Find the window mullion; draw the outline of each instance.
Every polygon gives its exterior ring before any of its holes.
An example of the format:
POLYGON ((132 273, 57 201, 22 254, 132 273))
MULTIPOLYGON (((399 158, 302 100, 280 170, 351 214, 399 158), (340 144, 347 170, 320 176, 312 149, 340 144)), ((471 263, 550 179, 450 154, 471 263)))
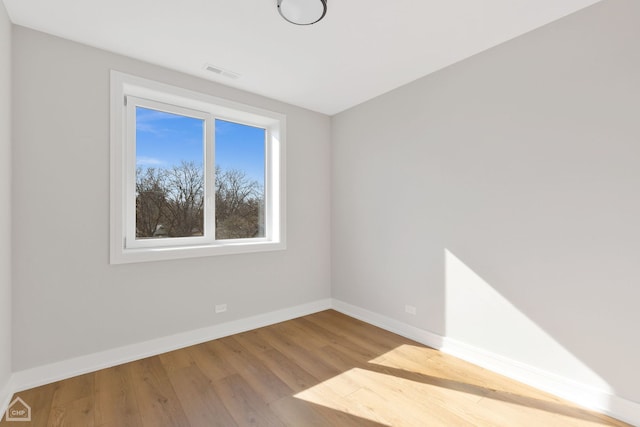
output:
POLYGON ((215 177, 215 120, 213 114, 209 114, 205 123, 205 163, 204 167, 205 173, 205 215, 204 219, 205 223, 205 235, 208 239, 215 240, 215 190, 216 188, 215 177))

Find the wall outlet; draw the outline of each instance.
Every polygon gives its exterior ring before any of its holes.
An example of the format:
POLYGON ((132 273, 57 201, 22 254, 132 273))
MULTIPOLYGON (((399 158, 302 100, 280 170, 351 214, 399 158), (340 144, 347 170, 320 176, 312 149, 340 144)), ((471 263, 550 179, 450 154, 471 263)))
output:
POLYGON ((405 305, 405 312, 414 315, 416 315, 417 310, 415 306, 409 305, 405 305))
POLYGON ((215 306, 215 313, 221 313, 227 311, 227 305, 225 304, 218 304, 216 305, 215 306))

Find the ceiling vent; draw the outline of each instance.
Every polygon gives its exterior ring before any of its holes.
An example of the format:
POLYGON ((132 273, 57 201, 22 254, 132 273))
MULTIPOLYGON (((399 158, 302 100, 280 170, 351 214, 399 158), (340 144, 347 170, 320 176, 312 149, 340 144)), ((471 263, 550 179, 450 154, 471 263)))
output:
POLYGON ((205 64, 204 68, 205 70, 210 72, 227 78, 234 79, 238 79, 241 75, 235 72, 223 69, 223 68, 208 64, 205 64))

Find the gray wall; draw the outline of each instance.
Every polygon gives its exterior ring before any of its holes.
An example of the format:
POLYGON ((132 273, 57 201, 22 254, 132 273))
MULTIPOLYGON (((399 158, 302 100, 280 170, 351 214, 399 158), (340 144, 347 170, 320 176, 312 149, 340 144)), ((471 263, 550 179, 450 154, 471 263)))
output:
POLYGON ((2 391, 11 373, 11 110, 11 25, 3 3, 0 1, 0 405, 2 405, 2 391))
MULTIPOLYGON (((340 114, 332 118, 19 27, 13 27, 13 121, 6 96, 0 97, 0 236, 0 315, 0 389, 10 371, 11 224, 13 228, 13 367, 15 371, 325 298, 332 292, 336 298, 489 351, 640 401, 637 370, 631 369, 640 358, 637 338, 639 283, 640 202, 638 101, 640 93, 640 4, 632 0, 609 0, 340 114), (108 264, 109 124, 109 72, 112 68, 284 113, 288 115, 288 251, 113 266, 108 264), (213 307, 220 302, 229 304, 229 312, 215 316, 213 307), (405 303, 418 307, 415 317, 404 312, 405 303), (10 142, 9 123, 13 123, 13 154, 10 142), (14 184, 9 184, 12 158, 14 184)), ((0 7, 0 90, 9 92, 10 26, 0 7)))
POLYGON ((591 7, 335 116, 332 120, 332 288, 333 297, 459 341, 640 402, 640 370, 633 368, 640 359, 638 334, 640 290, 640 175, 638 171, 640 155, 640 2, 632 0, 609 0, 591 7), (418 307, 416 316, 405 313, 405 303, 418 307))
POLYGON ((14 371, 112 348, 323 299, 330 296, 329 192, 330 188, 330 118, 326 116, 27 29, 14 26, 14 99, 14 181, 13 185, 14 269, 14 371), (110 68, 286 114, 288 130, 287 155, 288 247, 286 251, 123 265, 109 265, 109 72, 110 68), (228 303, 227 313, 214 315, 214 304, 228 303))

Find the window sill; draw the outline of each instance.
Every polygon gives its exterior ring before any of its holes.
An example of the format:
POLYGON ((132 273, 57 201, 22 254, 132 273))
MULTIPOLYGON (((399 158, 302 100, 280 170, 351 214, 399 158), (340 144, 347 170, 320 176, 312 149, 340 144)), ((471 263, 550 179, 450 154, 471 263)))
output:
POLYGON ((111 253, 110 264, 119 264, 147 262, 202 257, 226 255, 285 250, 287 245, 282 242, 260 241, 258 242, 239 242, 219 243, 204 245, 163 247, 147 248, 131 248, 129 249, 119 248, 111 253))

